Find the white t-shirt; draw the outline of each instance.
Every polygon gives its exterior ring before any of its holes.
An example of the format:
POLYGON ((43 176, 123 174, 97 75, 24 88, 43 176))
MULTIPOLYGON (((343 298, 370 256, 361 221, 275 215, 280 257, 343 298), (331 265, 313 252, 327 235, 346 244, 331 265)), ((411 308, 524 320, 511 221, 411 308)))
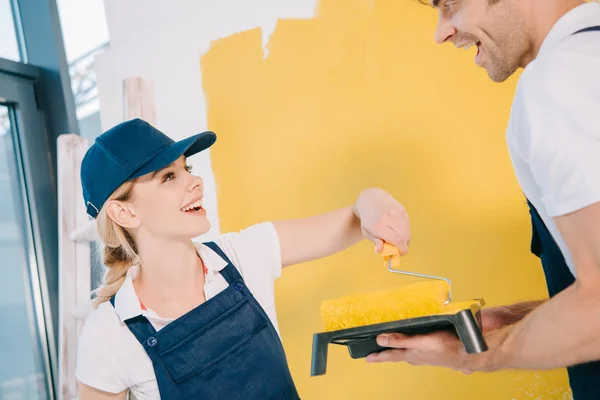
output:
MULTIPOLYGON (((143 309, 133 287, 133 281, 139 272, 139 267, 130 267, 125 282, 115 296, 115 308, 108 302, 103 303, 86 319, 79 342, 76 375, 77 379, 87 385, 111 393, 119 393, 129 388, 133 398, 140 400, 151 400, 160 399, 157 383, 151 360, 142 346, 128 328, 124 320, 143 314, 158 332, 174 319, 162 318, 152 311, 143 309)), ((267 222, 253 226, 239 232, 222 235, 214 242, 222 249, 239 271, 249 289, 265 311, 278 333, 274 294, 274 280, 281 275, 281 255, 278 235, 272 223, 267 222)), ((219 272, 227 265, 221 257, 204 245, 195 243, 199 255, 202 259, 207 270, 205 289, 206 300, 209 300, 229 285, 219 272)))
POLYGON ((561 250, 572 273, 576 275, 570 253, 552 218, 573 212, 600 201, 600 32, 596 31, 573 34, 583 28, 600 25, 600 3, 588 3, 577 7, 566 14, 555 24, 545 39, 536 59, 525 67, 518 83, 506 136, 510 154, 518 180, 525 195, 536 208, 561 250))

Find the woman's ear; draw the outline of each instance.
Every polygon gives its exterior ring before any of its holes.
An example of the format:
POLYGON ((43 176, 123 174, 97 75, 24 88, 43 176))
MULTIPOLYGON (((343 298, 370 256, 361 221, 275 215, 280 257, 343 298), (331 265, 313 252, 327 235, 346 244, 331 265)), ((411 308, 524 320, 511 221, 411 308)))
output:
POLYGON ((111 219, 117 224, 123 228, 134 229, 139 227, 141 222, 139 218, 135 212, 135 210, 132 204, 114 200, 110 200, 107 205, 107 216, 111 219))

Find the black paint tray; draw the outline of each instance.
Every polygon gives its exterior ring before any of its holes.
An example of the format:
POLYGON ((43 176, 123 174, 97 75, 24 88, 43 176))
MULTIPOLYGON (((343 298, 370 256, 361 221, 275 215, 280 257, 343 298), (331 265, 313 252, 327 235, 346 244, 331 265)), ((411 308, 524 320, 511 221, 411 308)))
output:
MULTIPOLYGON (((462 309, 453 314, 438 314, 389 322, 368 325, 352 328, 313 334, 313 341, 311 371, 311 377, 325 374, 327 361, 328 347, 329 343, 347 346, 350 356, 354 359, 363 358, 372 353, 388 349, 380 346, 376 343, 376 337, 383 333, 422 334, 445 330, 455 332, 463 344, 467 352, 471 354, 485 352, 488 348, 481 331, 480 307, 462 309)), ((478 300, 482 307, 484 303, 483 300, 478 300)))

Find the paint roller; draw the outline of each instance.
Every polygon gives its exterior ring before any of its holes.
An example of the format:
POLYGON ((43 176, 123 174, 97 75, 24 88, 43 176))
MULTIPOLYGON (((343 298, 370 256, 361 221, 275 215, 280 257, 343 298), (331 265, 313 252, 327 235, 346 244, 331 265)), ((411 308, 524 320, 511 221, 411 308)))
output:
POLYGON ((469 353, 481 352, 487 350, 481 331, 480 310, 485 304, 482 299, 452 302, 451 283, 450 279, 443 277, 399 270, 401 252, 395 246, 385 243, 381 253, 385 267, 392 273, 420 277, 426 280, 383 291, 354 294, 322 302, 320 311, 325 331, 313 335, 313 350, 311 370, 312 376, 325 374, 328 343, 346 345, 352 358, 361 358, 386 349, 376 344, 376 337, 383 333, 397 332, 407 334, 419 334, 442 330, 454 330, 469 353))

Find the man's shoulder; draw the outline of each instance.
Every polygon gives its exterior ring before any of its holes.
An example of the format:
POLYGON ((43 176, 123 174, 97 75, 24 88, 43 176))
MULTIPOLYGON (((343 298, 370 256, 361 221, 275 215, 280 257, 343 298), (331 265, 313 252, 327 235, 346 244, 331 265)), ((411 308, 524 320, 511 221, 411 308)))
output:
POLYGON ((553 49, 529 64, 522 73, 516 88, 515 101, 528 100, 534 103, 561 99, 568 102, 576 102, 587 97, 585 93, 597 93, 600 88, 600 39, 594 52, 584 51, 576 47, 568 47, 568 43, 558 45, 553 49))
POLYGON ((507 139, 512 148, 528 149, 532 144, 533 138, 542 135, 547 141, 550 130, 556 132, 575 123, 581 126, 597 126, 597 114, 600 113, 600 101, 597 95, 600 91, 600 39, 596 52, 584 51, 576 46, 570 48, 571 38, 567 38, 529 64, 519 78, 511 110, 511 115, 507 131, 507 139))
POLYGON ((530 63, 524 70, 520 80, 520 85, 524 90, 531 86, 542 85, 546 87, 562 86, 563 82, 575 83, 579 82, 588 86, 600 85, 600 81, 596 79, 600 74, 600 32, 596 32, 593 40, 583 34, 575 34, 566 38, 552 48, 542 54, 530 63))

